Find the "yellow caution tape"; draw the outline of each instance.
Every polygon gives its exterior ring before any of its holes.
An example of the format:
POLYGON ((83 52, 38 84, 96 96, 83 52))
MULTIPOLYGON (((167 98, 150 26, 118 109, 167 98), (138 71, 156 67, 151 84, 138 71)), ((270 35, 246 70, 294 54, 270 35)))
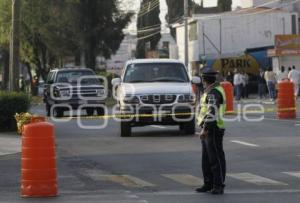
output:
MULTIPOLYGON (((160 114, 125 114, 127 115, 121 114, 106 115, 100 116, 83 116, 83 118, 88 119, 103 119, 120 118, 120 119, 124 118, 126 119, 139 117, 137 118, 148 118, 157 117, 162 116, 160 117, 173 116, 188 116, 196 114, 194 113, 162 113, 160 114)), ((263 110, 250 110, 242 111, 244 110, 238 111, 228 111, 224 114, 228 115, 232 115, 244 113, 262 113, 277 112, 296 111, 297 109, 296 107, 293 107, 289 108, 279 108, 281 109, 273 108, 266 108, 263 110)), ((74 116, 72 117, 65 117, 55 118, 58 119, 76 119, 79 117, 74 116)))

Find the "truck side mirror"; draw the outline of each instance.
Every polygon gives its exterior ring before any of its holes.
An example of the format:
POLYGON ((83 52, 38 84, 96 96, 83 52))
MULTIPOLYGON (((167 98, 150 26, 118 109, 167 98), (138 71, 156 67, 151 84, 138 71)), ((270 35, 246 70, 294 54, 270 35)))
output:
POLYGON ((200 84, 201 82, 201 78, 196 76, 193 76, 192 79, 191 83, 192 82, 194 84, 200 84))
POLYGON ((120 85, 121 83, 121 78, 114 78, 113 80, 112 78, 111 84, 114 86, 120 85))

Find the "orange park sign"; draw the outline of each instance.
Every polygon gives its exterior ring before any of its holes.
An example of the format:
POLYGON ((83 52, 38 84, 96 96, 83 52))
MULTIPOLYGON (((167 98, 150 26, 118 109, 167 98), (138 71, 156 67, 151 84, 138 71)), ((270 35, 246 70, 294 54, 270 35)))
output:
POLYGON ((259 65, 255 58, 253 56, 249 55, 246 55, 239 57, 221 58, 216 60, 213 64, 213 69, 220 72, 221 73, 225 74, 229 72, 233 72, 236 69, 240 71, 244 71, 251 74, 257 75, 259 72, 259 65))

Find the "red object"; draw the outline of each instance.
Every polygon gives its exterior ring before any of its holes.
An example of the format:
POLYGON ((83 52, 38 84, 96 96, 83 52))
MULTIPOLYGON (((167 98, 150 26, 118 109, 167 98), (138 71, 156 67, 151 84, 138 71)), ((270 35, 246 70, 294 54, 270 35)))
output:
POLYGON ((277 117, 280 119, 296 119, 296 101, 294 95, 294 85, 292 82, 288 81, 280 81, 278 84, 278 90, 277 109, 277 117))
POLYGON ((233 114, 234 112, 234 102, 233 102, 234 100, 233 87, 231 83, 227 81, 223 81, 225 82, 221 82, 221 86, 222 86, 225 92, 226 98, 226 114, 233 114))
POLYGON ((197 94, 198 91, 197 90, 198 88, 196 84, 192 84, 193 93, 197 94))
POLYGON ((50 197, 57 196, 57 176, 56 159, 55 150, 54 127, 52 124, 45 122, 41 118, 32 118, 31 123, 24 126, 23 130, 22 139, 22 151, 21 178, 21 197, 50 197))

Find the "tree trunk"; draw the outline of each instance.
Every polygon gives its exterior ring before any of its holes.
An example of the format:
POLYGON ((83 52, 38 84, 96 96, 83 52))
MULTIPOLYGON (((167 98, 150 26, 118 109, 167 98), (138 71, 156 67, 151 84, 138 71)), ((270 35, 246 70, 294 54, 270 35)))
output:
POLYGON ((37 88, 33 81, 33 77, 31 71, 31 67, 29 63, 27 62, 23 62, 25 65, 26 66, 30 81, 30 86, 31 92, 33 96, 36 96, 37 94, 36 88, 37 88))
POLYGON ((3 62, 2 79, 2 89, 4 90, 8 90, 9 76, 9 53, 6 51, 4 51, 2 52, 3 62))
POLYGON ((95 70, 96 66, 96 58, 95 53, 94 53, 90 50, 88 51, 86 51, 85 54, 85 60, 86 68, 91 68, 89 69, 95 70))

